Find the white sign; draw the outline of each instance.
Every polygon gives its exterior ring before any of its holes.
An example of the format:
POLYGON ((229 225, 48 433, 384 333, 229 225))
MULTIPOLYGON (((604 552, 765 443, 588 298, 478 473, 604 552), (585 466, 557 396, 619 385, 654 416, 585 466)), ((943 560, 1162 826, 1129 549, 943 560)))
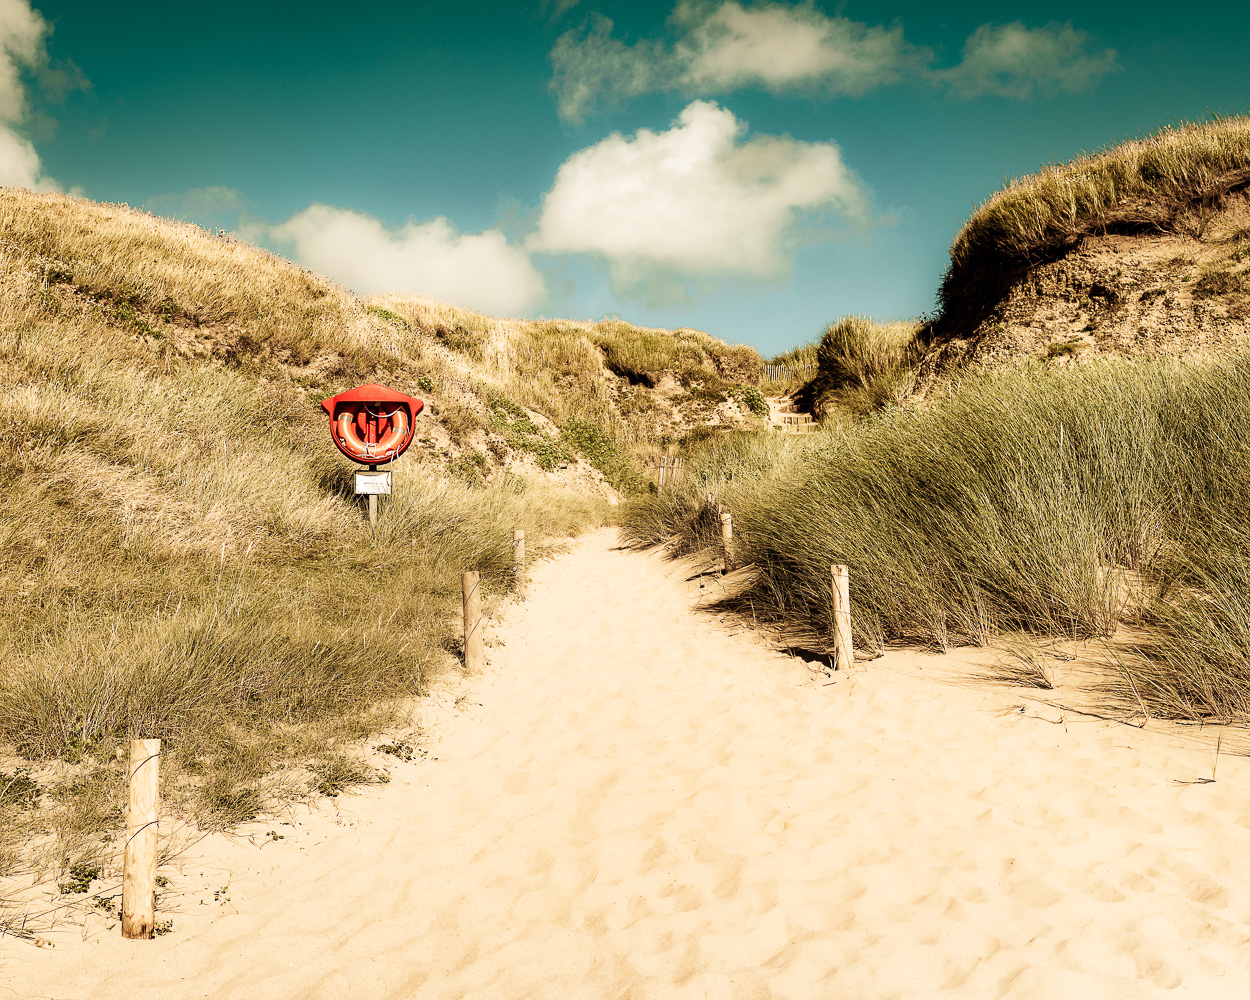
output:
POLYGON ((390 495, 392 491, 392 473, 388 471, 357 471, 355 475, 355 494, 371 494, 390 495))

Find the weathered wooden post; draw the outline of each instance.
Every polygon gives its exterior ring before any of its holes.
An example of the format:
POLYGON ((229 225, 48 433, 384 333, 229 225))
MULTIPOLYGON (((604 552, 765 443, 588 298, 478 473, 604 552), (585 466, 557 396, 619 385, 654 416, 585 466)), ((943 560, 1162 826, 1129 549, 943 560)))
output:
POLYGON ((525 597, 526 587, 525 562, 525 535, 522 529, 514 529, 513 534, 514 570, 517 592, 521 597, 525 597))
POLYGON ((659 485, 662 489, 666 482, 667 465, 668 461, 667 456, 660 456, 659 461, 659 469, 658 473, 659 479, 659 485))
POLYGON ((159 806, 158 767, 161 740, 131 740, 129 794, 127 817, 127 838, 124 854, 122 912, 122 936, 128 939, 149 939, 153 937, 155 925, 155 891, 159 806))
POLYGON ((465 570, 462 575, 465 669, 470 672, 480 670, 483 664, 484 648, 481 621, 480 575, 477 571, 465 570))
POLYGON ((849 568, 845 565, 835 564, 831 566, 835 643, 835 669, 851 669, 854 665, 854 653, 849 595, 849 568))
POLYGON ((727 574, 735 568, 732 519, 731 513, 727 510, 722 510, 720 514, 722 547, 724 568, 723 573, 727 574))

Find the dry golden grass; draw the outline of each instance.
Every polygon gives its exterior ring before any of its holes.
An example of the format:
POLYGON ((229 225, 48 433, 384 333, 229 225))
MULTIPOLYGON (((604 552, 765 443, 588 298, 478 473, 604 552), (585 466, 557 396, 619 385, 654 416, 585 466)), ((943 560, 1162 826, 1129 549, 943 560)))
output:
POLYGON ((1084 235, 1108 232, 1177 232, 1200 237, 1229 196, 1250 184, 1250 117, 1234 116, 1181 125, 1014 180, 979 206, 953 242, 950 265, 941 288, 942 313, 938 328, 974 326, 1024 268, 1051 259, 1075 245, 1084 235))
POLYGON ((903 400, 914 385, 912 371, 923 352, 917 337, 921 325, 914 321, 877 322, 863 316, 850 316, 828 326, 817 348, 817 371, 807 391, 811 399, 813 413, 823 417, 837 409, 855 416, 862 416, 903 400))
POLYGON ((565 428, 572 422, 591 422, 605 429, 622 448, 637 448, 640 455, 671 430, 666 419, 671 416, 648 391, 666 383, 678 383, 686 390, 717 392, 730 385, 743 389, 757 385, 763 369, 759 353, 746 345, 731 345, 701 331, 685 328, 674 331, 640 327, 617 320, 594 322, 560 319, 527 321, 486 316, 420 296, 386 295, 369 299, 370 314, 387 318, 400 331, 402 352, 432 367, 449 364, 463 374, 469 366, 490 392, 501 392, 565 428))
POLYGON ((290 795, 313 794, 365 776, 352 748, 397 722, 438 671, 458 666, 458 577, 465 566, 481 570, 489 606, 511 589, 511 529, 524 528, 532 550, 603 521, 605 502, 536 477, 505 474, 471 481, 452 463, 415 447, 395 465, 396 487, 373 533, 351 488, 350 466, 329 443, 318 401, 362 381, 382 381, 484 424, 502 414, 510 442, 586 455, 626 485, 644 483, 620 445, 647 438, 650 416, 604 367, 617 354, 658 377, 673 364, 708 380, 748 375, 758 356, 689 330, 672 337, 620 323, 522 322, 485 317, 416 297, 381 297, 368 303, 277 256, 184 224, 65 196, 0 189, 0 773, 0 789, 36 788, 33 800, 0 793, 0 871, 106 867, 116 859, 121 766, 115 753, 133 735, 165 740, 164 788, 168 807, 201 827, 235 823, 290 795), (518 404, 556 422, 545 432, 518 404))

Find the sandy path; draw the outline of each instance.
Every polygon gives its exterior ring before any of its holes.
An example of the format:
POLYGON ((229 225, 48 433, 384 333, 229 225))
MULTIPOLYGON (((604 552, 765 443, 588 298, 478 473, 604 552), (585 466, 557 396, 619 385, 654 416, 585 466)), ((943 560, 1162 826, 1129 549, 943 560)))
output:
POLYGON ((529 602, 498 629, 487 675, 472 682, 469 712, 447 713, 437 728, 436 759, 397 765, 393 781, 281 827, 283 841, 208 839, 173 872, 174 933, 151 942, 125 942, 99 924, 59 936, 55 952, 2 943, 0 996, 79 998, 435 998, 587 1000, 946 997, 973 998, 1234 997, 1250 990, 1250 767, 1225 753, 1211 785, 1169 784, 1210 774, 1210 756, 1122 726, 1072 720, 1057 725, 1015 710, 1010 692, 939 682, 954 659, 895 653, 833 683, 690 610, 698 586, 655 554, 609 551, 613 536, 599 532, 534 570, 529 602))

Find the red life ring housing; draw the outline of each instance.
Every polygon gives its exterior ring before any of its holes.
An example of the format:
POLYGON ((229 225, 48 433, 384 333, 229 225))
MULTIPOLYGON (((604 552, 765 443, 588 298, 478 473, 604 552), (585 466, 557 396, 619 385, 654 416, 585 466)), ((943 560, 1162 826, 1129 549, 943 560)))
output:
POLYGON ((422 401, 376 384, 366 384, 323 401, 321 405, 331 419, 331 438, 344 455, 355 462, 372 466, 389 462, 399 457, 411 442, 415 426, 415 417, 425 406, 422 401))

